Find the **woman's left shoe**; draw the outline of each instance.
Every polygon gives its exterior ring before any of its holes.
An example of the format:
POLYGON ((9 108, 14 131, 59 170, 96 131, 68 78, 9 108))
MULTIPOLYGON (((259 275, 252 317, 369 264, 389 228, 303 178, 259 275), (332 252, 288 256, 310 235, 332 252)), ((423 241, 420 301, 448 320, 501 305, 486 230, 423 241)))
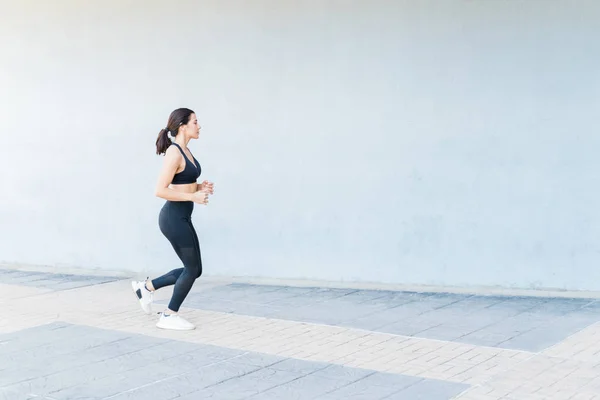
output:
POLYGON ((132 281, 131 284, 133 290, 137 297, 141 307, 143 311, 147 314, 151 314, 152 311, 153 293, 147 289, 146 290, 145 281, 132 281))

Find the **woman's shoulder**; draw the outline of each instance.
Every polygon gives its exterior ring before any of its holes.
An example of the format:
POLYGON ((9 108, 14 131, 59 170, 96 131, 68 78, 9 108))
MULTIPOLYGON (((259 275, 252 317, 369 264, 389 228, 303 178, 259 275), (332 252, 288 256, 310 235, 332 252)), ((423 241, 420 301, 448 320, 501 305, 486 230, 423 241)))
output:
POLYGON ((182 155, 176 144, 173 144, 169 145, 165 153, 165 156, 171 158, 177 158, 177 159, 182 157, 182 155))

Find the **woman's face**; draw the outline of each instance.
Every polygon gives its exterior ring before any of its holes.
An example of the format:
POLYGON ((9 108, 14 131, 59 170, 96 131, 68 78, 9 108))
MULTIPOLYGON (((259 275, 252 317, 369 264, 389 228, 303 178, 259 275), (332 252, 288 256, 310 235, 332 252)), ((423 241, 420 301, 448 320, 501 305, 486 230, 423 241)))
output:
POLYGON ((191 114, 189 120, 187 124, 183 126, 184 134, 185 136, 190 138, 197 139, 199 138, 200 126, 198 122, 197 118, 195 114, 191 114))

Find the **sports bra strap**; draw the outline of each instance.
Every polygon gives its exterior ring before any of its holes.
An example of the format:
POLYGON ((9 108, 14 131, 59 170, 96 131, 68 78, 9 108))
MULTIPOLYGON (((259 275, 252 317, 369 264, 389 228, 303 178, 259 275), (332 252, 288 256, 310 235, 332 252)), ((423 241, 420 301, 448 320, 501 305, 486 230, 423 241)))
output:
POLYGON ((185 158, 187 159, 187 156, 186 158, 185 154, 182 149, 177 143, 173 142, 171 143, 176 146, 185 158))

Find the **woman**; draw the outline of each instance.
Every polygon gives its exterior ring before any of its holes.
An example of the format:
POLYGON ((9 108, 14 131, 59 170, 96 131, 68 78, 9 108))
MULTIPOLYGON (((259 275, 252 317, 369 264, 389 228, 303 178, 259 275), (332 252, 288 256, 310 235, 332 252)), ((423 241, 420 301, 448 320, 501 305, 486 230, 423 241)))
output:
POLYGON ((155 195, 167 200, 159 213, 159 226, 161 231, 171 244, 185 267, 175 269, 164 275, 153 280, 131 282, 144 313, 150 314, 154 291, 167 286, 174 285, 173 293, 167 309, 161 315, 156 327, 165 329, 180 330, 190 330, 196 328, 193 324, 179 316, 178 311, 196 279, 202 275, 201 255, 197 236, 191 220, 194 203, 208 205, 208 195, 213 193, 213 183, 205 181, 200 184, 195 183, 201 173, 201 167, 188 148, 188 144, 191 139, 198 139, 200 129, 195 113, 188 108, 181 108, 172 112, 169 118, 167 128, 161 130, 156 141, 157 154, 165 154, 165 160, 158 179, 155 195), (168 136, 169 132, 175 138, 173 143, 168 136))

